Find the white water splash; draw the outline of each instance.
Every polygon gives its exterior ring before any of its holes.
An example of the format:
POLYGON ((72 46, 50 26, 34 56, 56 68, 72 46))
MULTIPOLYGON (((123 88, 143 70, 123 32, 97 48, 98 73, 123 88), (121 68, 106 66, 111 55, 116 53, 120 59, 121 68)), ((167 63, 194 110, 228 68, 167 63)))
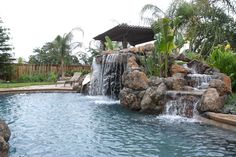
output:
POLYGON ((209 84, 209 82, 213 79, 212 76, 213 75, 199 74, 188 74, 187 76, 192 80, 196 81, 196 83, 195 87, 198 89, 204 89, 208 88, 209 84))
POLYGON ((120 104, 120 101, 119 100, 115 100, 110 98, 106 96, 85 96, 93 102, 95 102, 95 104, 106 104, 110 105, 115 104, 120 104))
POLYGON ((165 121, 171 123, 178 123, 185 122, 194 123, 198 122, 198 120, 194 118, 189 118, 177 115, 159 115, 161 116, 157 116, 156 119, 165 121))

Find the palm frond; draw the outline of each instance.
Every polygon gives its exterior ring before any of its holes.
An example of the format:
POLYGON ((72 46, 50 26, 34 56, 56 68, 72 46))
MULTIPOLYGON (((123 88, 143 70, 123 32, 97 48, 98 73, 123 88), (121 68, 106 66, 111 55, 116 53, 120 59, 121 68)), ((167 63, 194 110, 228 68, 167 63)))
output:
POLYGON ((152 4, 146 4, 141 10, 140 14, 141 18, 141 20, 146 20, 148 18, 153 18, 153 20, 155 20, 164 16, 166 16, 164 12, 158 7, 152 4), (146 13, 147 15, 149 13, 152 15, 148 15, 152 17, 145 17, 146 13))
POLYGON ((72 34, 74 31, 78 31, 82 33, 82 37, 84 37, 84 30, 80 27, 76 27, 71 30, 72 34))
POLYGON ((72 52, 74 49, 84 46, 83 45, 83 43, 81 42, 75 42, 70 45, 71 49, 72 52))

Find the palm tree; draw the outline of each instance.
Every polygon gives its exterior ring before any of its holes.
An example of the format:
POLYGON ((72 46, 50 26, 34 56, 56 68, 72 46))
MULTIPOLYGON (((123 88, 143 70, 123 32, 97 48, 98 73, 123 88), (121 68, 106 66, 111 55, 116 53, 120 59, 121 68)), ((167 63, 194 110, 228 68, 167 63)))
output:
POLYGON ((159 8, 156 5, 146 4, 141 11, 141 19, 150 24, 152 28, 155 35, 154 37, 155 39, 154 47, 155 45, 155 53, 156 53, 159 60, 158 61, 160 74, 158 74, 162 77, 163 73, 166 78, 168 74, 168 62, 169 56, 173 51, 173 50, 182 46, 184 42, 182 35, 177 31, 179 23, 181 22, 180 18, 168 18, 164 12, 159 8), (146 13, 150 14, 148 15, 150 16, 144 16, 146 13))
POLYGON ((50 50, 53 51, 58 54, 59 59, 60 57, 61 67, 61 74, 63 79, 65 74, 64 69, 65 58, 66 56, 71 54, 73 50, 79 47, 82 47, 82 42, 72 42, 72 41, 74 37, 73 32, 76 31, 76 30, 81 32, 84 37, 84 33, 82 29, 78 27, 73 29, 68 33, 67 33, 62 36, 58 35, 51 43, 49 43, 50 50))

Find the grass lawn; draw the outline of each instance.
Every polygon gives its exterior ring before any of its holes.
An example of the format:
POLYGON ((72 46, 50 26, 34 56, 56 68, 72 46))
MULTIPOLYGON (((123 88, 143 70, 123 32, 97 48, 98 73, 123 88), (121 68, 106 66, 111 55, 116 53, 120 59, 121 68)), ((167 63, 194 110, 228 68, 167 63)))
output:
POLYGON ((47 85, 56 84, 53 82, 31 82, 27 83, 0 83, 0 88, 10 88, 23 87, 27 86, 40 85, 47 85))

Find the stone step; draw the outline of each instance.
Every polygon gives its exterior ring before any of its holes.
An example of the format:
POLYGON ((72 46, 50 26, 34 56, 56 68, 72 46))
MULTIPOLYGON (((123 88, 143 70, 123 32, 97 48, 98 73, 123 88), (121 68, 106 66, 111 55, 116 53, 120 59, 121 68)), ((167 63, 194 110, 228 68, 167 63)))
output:
POLYGON ((178 90, 180 91, 171 90, 169 90, 165 93, 170 96, 173 95, 178 96, 187 95, 202 96, 202 94, 203 94, 205 90, 198 90, 188 91, 184 91, 178 90))

